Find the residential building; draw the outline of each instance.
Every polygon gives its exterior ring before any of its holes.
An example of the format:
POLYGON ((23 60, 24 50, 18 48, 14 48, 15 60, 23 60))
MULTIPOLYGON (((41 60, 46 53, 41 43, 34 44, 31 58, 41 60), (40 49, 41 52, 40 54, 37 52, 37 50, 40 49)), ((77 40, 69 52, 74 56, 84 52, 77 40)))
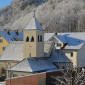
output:
POLYGON ((61 49, 69 59, 73 62, 73 66, 76 67, 84 67, 85 65, 85 61, 84 63, 85 57, 85 51, 84 53, 85 49, 85 32, 80 32, 74 33, 76 32, 72 33, 57 33, 57 35, 54 35, 47 40, 49 41, 53 41, 55 44, 56 49, 61 49))
MULTIPOLYGON (((6 48, 10 42, 15 41, 23 41, 23 32, 19 32, 17 31, 15 32, 11 31, 7 30, 9 31, 0 31, 0 57, 3 52, 3 50, 4 52, 6 48)), ((6 63, 0 61, 0 78, 2 75, 2 71, 3 71, 6 66, 7 68, 6 63)), ((6 53, 5 56, 6 54, 6 58, 3 59, 6 59, 7 57, 6 53)), ((9 52, 11 53, 11 49, 9 52)), ((14 49, 13 47, 12 49, 14 49)), ((11 55, 10 54, 10 56, 11 56, 11 55)))

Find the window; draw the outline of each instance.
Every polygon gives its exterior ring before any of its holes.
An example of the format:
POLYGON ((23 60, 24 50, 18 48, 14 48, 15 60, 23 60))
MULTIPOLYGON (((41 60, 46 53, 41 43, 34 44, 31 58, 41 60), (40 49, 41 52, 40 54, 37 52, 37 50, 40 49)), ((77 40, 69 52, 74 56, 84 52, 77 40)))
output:
POLYGON ((5 48, 5 47, 3 47, 2 49, 4 52, 5 48))
POLYGON ((26 40, 26 42, 29 42, 29 37, 27 37, 26 40))
POLYGON ((61 43, 57 43, 57 46, 61 46, 61 43))
POLYGON ((3 41, 3 39, 0 39, 0 43, 4 42, 3 41))
POLYGON ((73 57, 73 53, 71 53, 71 57, 73 57))
POLYGON ((42 35, 40 35, 40 42, 42 42, 42 35))
POLYGON ((17 74, 13 74, 13 77, 17 77, 18 75, 17 74))
POLYGON ((32 35, 31 42, 34 42, 34 37, 32 35))
POLYGON ((38 36, 38 43, 39 41, 39 34, 38 36))
POLYGON ((38 34, 38 42, 42 42, 42 35, 39 36, 38 34))

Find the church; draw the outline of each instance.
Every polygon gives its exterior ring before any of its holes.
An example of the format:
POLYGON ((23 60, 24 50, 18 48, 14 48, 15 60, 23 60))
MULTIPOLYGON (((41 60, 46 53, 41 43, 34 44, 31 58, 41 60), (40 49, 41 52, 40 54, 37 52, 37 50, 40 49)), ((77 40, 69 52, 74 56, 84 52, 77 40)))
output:
POLYGON ((6 73, 7 78, 12 77, 23 76, 33 74, 44 72, 56 71, 59 70, 57 71, 64 69, 72 68, 72 63, 67 57, 60 49, 56 49, 55 44, 51 41, 44 41, 44 33, 46 33, 45 29, 42 28, 39 22, 36 17, 33 17, 28 25, 24 30, 24 41, 10 42, 10 43, 7 48, 1 56, 0 59, 0 61, 5 62, 6 62, 7 66, 10 62, 10 65, 6 68, 7 74, 6 73))

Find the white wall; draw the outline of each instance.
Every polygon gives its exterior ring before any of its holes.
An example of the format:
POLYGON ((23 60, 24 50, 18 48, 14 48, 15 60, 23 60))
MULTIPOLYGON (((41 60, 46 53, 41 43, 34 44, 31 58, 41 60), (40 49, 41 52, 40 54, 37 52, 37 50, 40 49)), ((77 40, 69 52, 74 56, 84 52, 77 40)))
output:
POLYGON ((77 58, 78 56, 77 60, 78 58, 78 67, 84 67, 85 65, 85 42, 79 51, 78 52, 77 58))

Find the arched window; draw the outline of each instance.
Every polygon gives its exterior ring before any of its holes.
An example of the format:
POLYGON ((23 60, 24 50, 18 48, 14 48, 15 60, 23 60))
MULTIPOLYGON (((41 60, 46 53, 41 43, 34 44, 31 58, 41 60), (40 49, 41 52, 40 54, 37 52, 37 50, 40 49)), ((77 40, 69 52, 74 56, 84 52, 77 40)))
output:
POLYGON ((31 42, 34 42, 34 37, 32 35, 31 42))
POLYGON ((40 42, 42 42, 42 35, 40 35, 40 42))
POLYGON ((38 43, 40 41, 39 38, 39 34, 38 37, 38 43))
POLYGON ((29 42, 29 37, 27 35, 26 42, 29 42))

